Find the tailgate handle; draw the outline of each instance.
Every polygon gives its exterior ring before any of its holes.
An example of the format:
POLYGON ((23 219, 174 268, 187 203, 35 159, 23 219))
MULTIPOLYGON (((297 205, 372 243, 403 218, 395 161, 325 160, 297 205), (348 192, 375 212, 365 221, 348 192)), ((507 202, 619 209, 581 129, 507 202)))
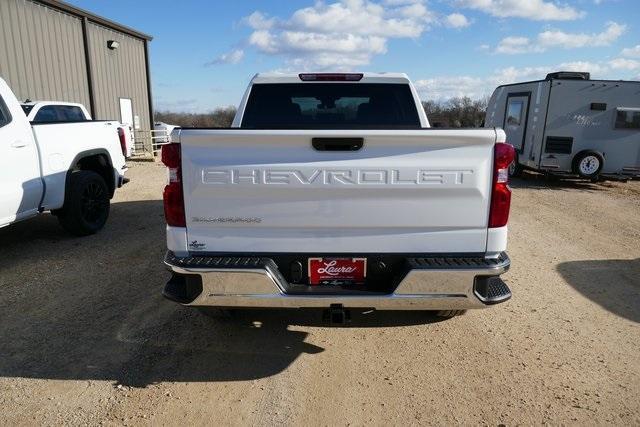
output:
POLYGON ((331 137, 327 138, 312 138, 312 146, 318 151, 357 151, 361 149, 363 145, 364 139, 362 138, 340 138, 331 137))

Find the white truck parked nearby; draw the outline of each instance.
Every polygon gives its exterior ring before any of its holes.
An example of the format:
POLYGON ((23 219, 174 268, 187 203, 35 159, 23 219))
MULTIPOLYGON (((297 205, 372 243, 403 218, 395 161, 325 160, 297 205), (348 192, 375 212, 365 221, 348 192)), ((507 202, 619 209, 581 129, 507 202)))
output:
POLYGON ((100 230, 108 219, 110 201, 116 189, 126 183, 125 173, 124 142, 118 135, 118 123, 109 121, 58 121, 30 123, 20 104, 4 80, 0 79, 0 157, 2 164, 0 168, 0 227, 34 216, 44 211, 50 211, 57 216, 62 226, 71 233, 78 235, 88 235, 100 230))
POLYGON ((62 102, 54 101, 32 101, 28 100, 20 104, 29 122, 35 123, 46 122, 50 123, 55 122, 90 121, 92 119, 89 113, 83 105, 79 103, 62 102))
POLYGON ((170 143, 162 148, 162 160, 169 170, 169 181, 164 191, 168 251, 164 261, 173 274, 163 290, 166 297, 184 305, 222 309, 231 307, 327 308, 333 321, 343 321, 349 308, 433 310, 446 317, 507 300, 512 294, 500 277, 511 264, 506 252, 507 228, 511 192, 506 182, 514 151, 501 129, 431 129, 415 89, 405 74, 258 74, 251 80, 231 129, 175 129, 170 143))
MULTIPOLYGON (((76 122, 81 121, 92 121, 91 116, 85 107, 79 103, 75 103, 55 101, 32 101, 28 100, 20 104, 28 119, 32 123, 76 122)), ((133 131, 129 125, 118 122, 118 135, 126 158, 131 157, 133 149, 133 131)))

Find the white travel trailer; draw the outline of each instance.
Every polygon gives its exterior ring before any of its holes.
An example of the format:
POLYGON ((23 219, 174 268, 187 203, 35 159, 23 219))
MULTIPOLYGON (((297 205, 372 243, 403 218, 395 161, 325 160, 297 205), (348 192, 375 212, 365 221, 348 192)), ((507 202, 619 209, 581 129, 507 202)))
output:
POLYGON ((485 119, 485 127, 499 127, 504 129, 507 135, 507 141, 515 147, 517 156, 510 170, 512 175, 517 175, 525 168, 553 174, 575 174, 587 179, 612 178, 623 179, 640 176, 640 81, 591 80, 588 72, 557 72, 546 75, 545 80, 527 82, 499 86, 490 98, 485 119))

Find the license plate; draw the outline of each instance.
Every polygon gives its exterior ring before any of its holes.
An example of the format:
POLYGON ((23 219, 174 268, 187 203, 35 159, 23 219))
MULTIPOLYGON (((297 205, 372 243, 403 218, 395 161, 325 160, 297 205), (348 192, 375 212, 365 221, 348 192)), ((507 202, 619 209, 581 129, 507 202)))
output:
POLYGON ((366 276, 366 258, 309 258, 308 263, 309 285, 332 285, 355 284, 364 284, 366 276))

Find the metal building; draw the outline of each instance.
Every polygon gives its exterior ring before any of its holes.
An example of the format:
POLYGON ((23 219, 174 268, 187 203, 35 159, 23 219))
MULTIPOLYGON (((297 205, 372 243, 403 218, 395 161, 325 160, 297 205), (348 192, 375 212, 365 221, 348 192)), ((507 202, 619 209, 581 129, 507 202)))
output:
POLYGON ((0 76, 6 80, 19 99, 48 100, 80 102, 88 108, 94 119, 116 120, 130 124, 134 130, 149 131, 153 124, 153 113, 149 69, 148 44, 152 37, 63 2, 54 0, 0 0, 0 76))

